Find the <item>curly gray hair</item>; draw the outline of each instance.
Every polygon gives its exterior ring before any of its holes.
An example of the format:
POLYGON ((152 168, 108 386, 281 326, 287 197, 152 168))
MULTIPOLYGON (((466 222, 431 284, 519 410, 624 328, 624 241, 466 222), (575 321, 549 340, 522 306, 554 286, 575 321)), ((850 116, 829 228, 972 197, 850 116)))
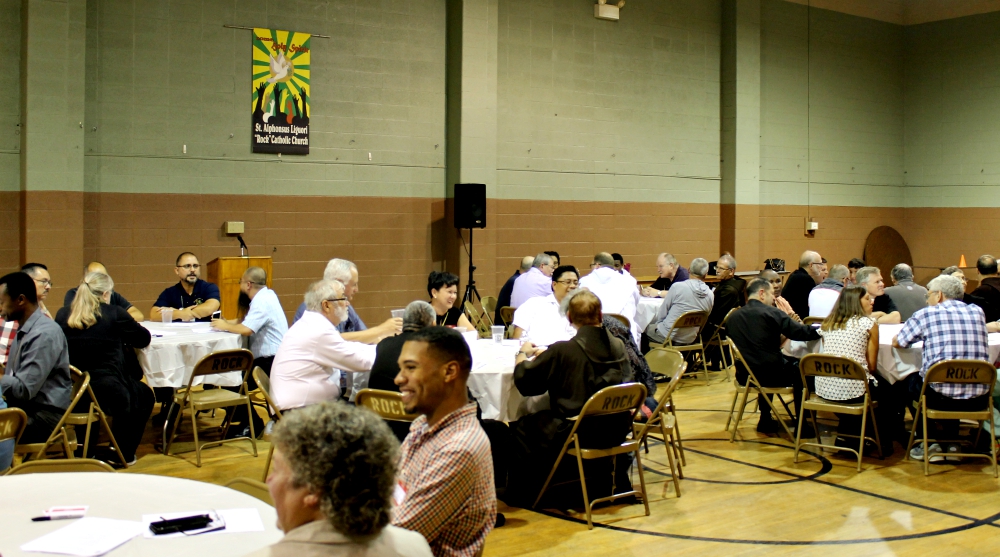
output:
POLYGON ((379 416, 366 409, 329 401, 306 407, 284 415, 274 428, 272 440, 291 468, 293 486, 306 488, 319 496, 320 510, 336 531, 356 541, 376 535, 390 522, 399 444, 395 437, 379 416))

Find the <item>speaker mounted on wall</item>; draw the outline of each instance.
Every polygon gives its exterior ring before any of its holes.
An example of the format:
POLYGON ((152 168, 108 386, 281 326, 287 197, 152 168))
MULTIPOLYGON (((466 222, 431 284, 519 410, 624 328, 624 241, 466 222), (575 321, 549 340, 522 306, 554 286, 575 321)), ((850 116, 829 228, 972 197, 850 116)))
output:
POLYGON ((458 229, 486 228, 486 184, 470 184, 455 184, 454 195, 454 226, 458 229))

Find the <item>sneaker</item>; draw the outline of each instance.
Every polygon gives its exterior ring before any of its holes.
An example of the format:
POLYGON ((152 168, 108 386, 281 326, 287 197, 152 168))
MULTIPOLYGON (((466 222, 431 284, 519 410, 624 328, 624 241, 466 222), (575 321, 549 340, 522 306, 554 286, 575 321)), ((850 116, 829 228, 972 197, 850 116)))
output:
MULTIPOLYGON (((948 455, 961 452, 960 446, 957 444, 947 444, 945 448, 945 454, 948 455)), ((944 461, 951 463, 958 463, 962 461, 962 457, 954 456, 945 456, 944 461)))
MULTIPOLYGON (((931 443, 928 452, 930 456, 929 459, 930 462, 938 462, 943 460, 943 457, 939 456, 942 451, 941 446, 937 443, 931 443)), ((918 460, 923 460, 924 456, 924 449, 922 441, 911 449, 909 454, 911 459, 918 460)))

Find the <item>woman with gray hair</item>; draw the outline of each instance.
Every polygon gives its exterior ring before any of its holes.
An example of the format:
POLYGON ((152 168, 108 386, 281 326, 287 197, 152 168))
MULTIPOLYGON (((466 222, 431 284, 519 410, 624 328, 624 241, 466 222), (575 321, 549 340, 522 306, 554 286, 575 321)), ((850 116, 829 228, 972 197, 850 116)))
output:
POLYGON ((286 536, 276 544, 253 553, 252 557, 303 557, 344 555, 372 557, 395 556, 430 557, 432 553, 425 539, 420 534, 389 525, 398 456, 398 445, 380 418, 368 410, 328 401, 287 414, 275 427, 272 438, 274 444, 273 469, 267 481, 278 519, 278 526, 286 536))

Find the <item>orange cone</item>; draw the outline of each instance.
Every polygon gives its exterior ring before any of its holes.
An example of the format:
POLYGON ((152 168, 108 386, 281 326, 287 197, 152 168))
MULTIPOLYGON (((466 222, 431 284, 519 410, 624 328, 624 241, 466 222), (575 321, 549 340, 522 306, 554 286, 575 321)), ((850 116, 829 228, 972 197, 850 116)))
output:
POLYGON ((963 253, 960 258, 960 261, 958 265, 961 268, 967 267, 966 261, 963 253))

